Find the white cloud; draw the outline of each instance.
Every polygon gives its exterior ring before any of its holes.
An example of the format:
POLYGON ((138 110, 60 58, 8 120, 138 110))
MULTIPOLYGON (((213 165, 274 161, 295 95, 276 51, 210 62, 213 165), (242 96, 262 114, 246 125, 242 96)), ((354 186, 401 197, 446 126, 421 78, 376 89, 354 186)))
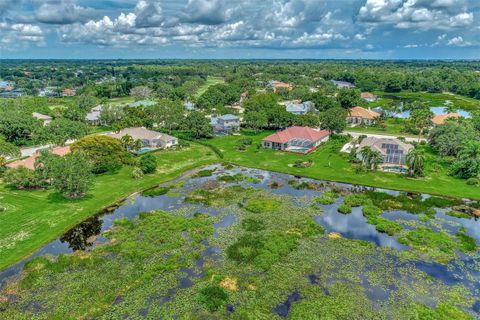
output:
POLYGON ((448 47, 449 46, 458 46, 460 47, 469 46, 472 44, 469 42, 464 40, 462 36, 457 36, 452 38, 447 42, 448 47))
POLYGON ((35 12, 35 17, 38 22, 49 24, 70 24, 76 22, 86 21, 90 16, 94 14, 94 10, 87 8, 81 6, 77 4, 75 0, 49 0, 47 1, 36 1, 39 5, 35 12))
POLYGON ((474 16, 472 12, 468 12, 464 0, 437 0, 433 1, 427 0, 367 0, 364 6, 360 8, 358 15, 359 20, 364 23, 371 25, 391 24, 397 28, 406 29, 415 29, 428 30, 432 29, 449 30, 465 27, 471 25, 474 20, 474 16))
POLYGON ((2 33, 2 37, 0 39, 0 49, 5 50, 11 50, 20 48, 24 48, 30 44, 34 44, 38 46, 42 46, 45 45, 45 35, 42 29, 38 26, 30 24, 11 24, 4 22, 0 22, 0 32, 2 33))

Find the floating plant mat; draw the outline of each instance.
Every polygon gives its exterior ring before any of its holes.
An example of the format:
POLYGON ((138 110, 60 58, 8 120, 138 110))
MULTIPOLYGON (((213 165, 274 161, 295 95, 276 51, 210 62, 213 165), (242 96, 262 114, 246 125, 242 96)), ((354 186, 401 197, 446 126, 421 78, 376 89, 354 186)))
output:
POLYGON ((42 251, 50 254, 37 257, 27 262, 23 271, 5 285, 0 294, 0 319, 91 319, 140 319, 144 318, 213 319, 217 318, 248 319, 349 319, 467 319, 479 317, 480 297, 479 222, 465 215, 448 215, 452 207, 459 205, 457 200, 407 194, 297 178, 287 175, 246 168, 226 168, 218 165, 208 167, 195 176, 135 197, 107 215, 87 221, 62 237, 64 251, 42 251))

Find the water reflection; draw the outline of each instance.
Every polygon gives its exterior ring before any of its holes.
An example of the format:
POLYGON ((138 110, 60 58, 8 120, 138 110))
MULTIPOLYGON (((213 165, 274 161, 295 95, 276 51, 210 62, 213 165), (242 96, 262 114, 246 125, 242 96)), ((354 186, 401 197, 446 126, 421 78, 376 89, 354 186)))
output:
POLYGON ((60 243, 67 243, 69 248, 70 248, 74 251, 81 250, 85 250, 93 245, 94 242, 97 235, 99 235, 102 227, 102 222, 97 215, 88 219, 75 227, 63 235, 60 239, 60 243))

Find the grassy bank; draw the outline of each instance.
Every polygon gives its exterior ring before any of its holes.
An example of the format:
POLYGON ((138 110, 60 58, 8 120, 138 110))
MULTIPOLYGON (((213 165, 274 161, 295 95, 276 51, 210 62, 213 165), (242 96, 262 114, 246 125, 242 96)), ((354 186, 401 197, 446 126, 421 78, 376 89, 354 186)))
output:
POLYGON ((380 172, 356 172, 354 166, 343 156, 339 152, 342 144, 331 141, 321 147, 315 152, 309 155, 301 155, 257 148, 262 138, 270 133, 263 133, 255 136, 250 136, 253 140, 253 144, 244 152, 237 151, 235 147, 237 141, 243 137, 231 136, 215 139, 209 142, 218 147, 224 154, 224 161, 230 162, 234 164, 286 173, 313 178, 357 184, 392 189, 448 196, 480 199, 480 191, 479 187, 468 186, 464 180, 454 178, 447 175, 447 164, 442 158, 435 155, 427 149, 426 177, 421 179, 409 179, 400 174, 380 172), (307 160, 312 159, 314 165, 308 168, 297 168, 289 166, 297 160, 307 160))
POLYGON ((217 158, 211 150, 203 146, 194 144, 188 149, 177 151, 163 151, 155 153, 159 166, 156 174, 146 176, 141 180, 134 180, 131 175, 132 167, 124 167, 117 173, 98 176, 90 193, 86 198, 78 200, 67 200, 52 191, 23 191, 8 188, 4 185, 0 185, 0 207, 6 207, 5 212, 0 213, 0 270, 1 270, 27 256, 86 218, 90 216, 107 206, 125 197, 134 192, 174 178, 183 172, 195 167, 215 162, 217 158))
POLYGON ((421 136, 419 135, 411 134, 403 132, 406 122, 406 120, 402 119, 386 119, 384 123, 385 124, 385 128, 370 126, 372 127, 349 127, 344 131, 351 132, 355 132, 366 133, 386 135, 397 137, 403 136, 404 137, 412 137, 417 138, 421 136))

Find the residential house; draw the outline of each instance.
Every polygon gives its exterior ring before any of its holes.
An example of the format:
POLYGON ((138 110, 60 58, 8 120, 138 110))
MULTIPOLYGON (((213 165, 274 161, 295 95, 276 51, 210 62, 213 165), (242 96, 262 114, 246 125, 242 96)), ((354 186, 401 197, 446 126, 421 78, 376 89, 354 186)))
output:
MULTIPOLYGON (((11 162, 6 165, 9 168, 13 168, 24 167, 31 170, 35 170, 35 163, 36 159, 40 156, 41 151, 37 151, 36 153, 27 158, 11 162)), ((70 148, 67 146, 63 147, 55 147, 49 150, 52 154, 57 154, 55 155, 63 156, 69 153, 70 153, 70 148)))
POLYGON ((178 145, 178 139, 172 136, 162 133, 155 131, 149 130, 143 127, 137 127, 133 128, 128 128, 124 129, 117 133, 112 133, 106 134, 119 140, 123 137, 127 135, 131 136, 135 140, 140 140, 142 143, 142 147, 147 148, 156 148, 154 149, 162 148, 160 149, 169 148, 178 145))
POLYGON ((275 92, 279 89, 284 88, 290 91, 293 89, 293 85, 291 84, 279 81, 271 80, 268 85, 267 87, 275 92))
POLYGON ((375 151, 379 151, 382 156, 382 162, 379 166, 383 171, 396 172, 406 172, 407 168, 406 165, 406 157, 410 150, 414 149, 414 146, 395 138, 384 138, 368 137, 363 139, 357 148, 357 158, 362 161, 362 150, 368 147, 375 151))
POLYGON ((362 107, 356 106, 349 110, 349 113, 347 117, 347 122, 353 125, 359 125, 363 124, 370 125, 374 124, 376 118, 380 117, 380 114, 376 112, 369 109, 366 109, 362 107))
POLYGON ((247 91, 246 91, 242 93, 240 97, 240 104, 242 104, 247 100, 249 96, 249 92, 247 91))
POLYGON ((10 81, 0 81, 0 90, 5 91, 12 91, 14 88, 14 83, 10 81))
POLYGON ((42 121, 44 126, 48 125, 52 121, 52 117, 51 117, 47 115, 42 114, 35 112, 33 112, 32 115, 35 119, 42 121))
POLYGON ((141 100, 133 103, 130 103, 126 106, 133 107, 147 107, 152 106, 157 104, 157 102, 155 101, 145 100, 141 100))
POLYGON ((100 125, 101 123, 101 114, 103 107, 103 105, 99 105, 89 110, 91 111, 87 113, 85 117, 85 121, 92 125, 100 125))
POLYGON ((194 103, 189 101, 185 101, 184 104, 185 109, 188 111, 194 111, 195 109, 195 105, 194 103))
POLYGON ((286 105, 286 111, 296 115, 302 115, 315 111, 315 107, 314 103, 310 101, 305 101, 307 102, 299 103, 295 103, 291 102, 286 105))
POLYGON ((62 96, 65 97, 71 97, 76 95, 76 89, 70 88, 65 88, 62 92, 62 96))
POLYGON ((444 124, 448 119, 457 119, 463 117, 458 113, 447 113, 449 114, 444 114, 436 115, 432 118, 432 122, 433 126, 440 125, 444 124))
POLYGON ((290 152, 305 154, 312 152, 321 144, 329 140, 330 134, 327 130, 319 130, 308 127, 294 126, 273 134, 263 139, 262 144, 263 147, 269 149, 280 150, 290 152))
POLYGON ((239 130, 240 126, 240 118, 237 116, 231 114, 228 114, 217 117, 212 117, 211 119, 211 123, 215 132, 222 132, 226 133, 239 130))
POLYGON ((378 99, 377 98, 373 93, 367 92, 362 92, 361 94, 361 98, 368 102, 374 102, 378 99))
POLYGON ((0 97, 5 98, 15 98, 24 96, 23 90, 20 88, 9 91, 5 91, 0 93, 0 97))
POLYGON ((330 80, 337 88, 342 89, 352 89, 357 87, 353 84, 349 82, 345 81, 330 80))

